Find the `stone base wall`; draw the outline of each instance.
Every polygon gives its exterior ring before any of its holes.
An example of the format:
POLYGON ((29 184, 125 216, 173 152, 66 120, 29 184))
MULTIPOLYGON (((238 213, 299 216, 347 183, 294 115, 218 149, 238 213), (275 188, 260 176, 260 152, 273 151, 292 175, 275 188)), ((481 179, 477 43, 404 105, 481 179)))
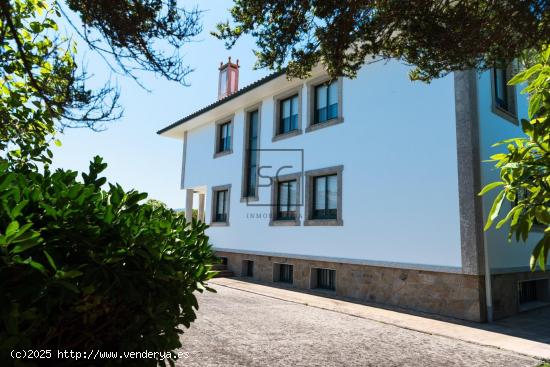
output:
POLYGON ((537 272, 523 272, 496 274, 491 276, 492 282, 493 304, 493 315, 494 319, 498 319, 514 315, 520 312, 521 308, 519 300, 519 282, 533 280, 541 280, 545 279, 549 280, 548 282, 540 285, 547 289, 538 289, 537 295, 539 296, 539 301, 550 303, 550 272, 535 271, 537 272))
POLYGON ((337 296, 348 297, 360 300, 398 306, 415 310, 479 322, 485 321, 483 294, 483 280, 479 276, 412 269, 404 269, 324 261, 309 260, 272 256, 217 251, 218 256, 228 258, 228 268, 238 276, 244 275, 243 260, 249 260, 254 261, 253 272, 253 280, 265 282, 274 282, 274 264, 284 263, 293 265, 293 284, 288 286, 300 289, 311 289, 311 269, 316 268, 332 269, 336 271, 336 288, 334 292, 327 291, 337 296))

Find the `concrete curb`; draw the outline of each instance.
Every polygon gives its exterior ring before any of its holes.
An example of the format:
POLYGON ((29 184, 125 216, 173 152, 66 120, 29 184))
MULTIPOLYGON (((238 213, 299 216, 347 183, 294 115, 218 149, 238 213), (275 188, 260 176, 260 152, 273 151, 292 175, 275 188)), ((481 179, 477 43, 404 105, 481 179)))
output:
POLYGON ((550 360, 550 345, 513 336, 503 334, 498 332, 498 327, 491 326, 492 330, 487 330, 486 325, 470 323, 459 324, 395 311, 381 308, 303 293, 239 280, 234 278, 217 278, 210 281, 211 285, 222 286, 290 302, 297 303, 371 320, 423 333, 441 336, 479 345, 493 347, 532 357, 543 360, 550 360))

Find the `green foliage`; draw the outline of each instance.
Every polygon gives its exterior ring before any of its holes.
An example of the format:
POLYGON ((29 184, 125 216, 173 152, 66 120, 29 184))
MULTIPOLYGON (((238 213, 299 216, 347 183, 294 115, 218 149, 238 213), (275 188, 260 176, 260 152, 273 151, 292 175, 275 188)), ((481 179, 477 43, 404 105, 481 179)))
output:
MULTIPOLYGON (((77 172, 49 169, 53 153, 47 147, 60 123, 68 119, 84 126, 110 116, 113 108, 104 108, 103 102, 108 88, 95 93, 85 89, 76 71, 74 43, 60 37, 55 19, 60 16, 60 3, 37 0, 0 1, 0 297, 0 361, 22 365, 33 360, 16 361, 7 355, 11 349, 52 349, 168 352, 180 347, 179 336, 196 317, 198 306, 194 293, 208 289, 205 284, 213 275, 209 266, 216 261, 205 233, 206 225, 196 221, 187 224, 184 217, 157 201, 141 204, 147 195, 134 191, 125 192, 119 185, 106 184, 106 178, 99 176, 106 166, 99 157, 94 158, 88 173, 83 173, 79 181, 77 172), (83 112, 78 118, 71 110, 83 112)), ((156 360, 95 360, 93 365, 157 365, 156 360)), ((60 360, 56 365, 74 365, 72 360, 60 360)), ((156 26, 150 25, 143 32, 153 31, 156 26)), ((111 2, 104 2, 104 11, 111 2)))
POLYGON ((506 145, 508 153, 501 153, 491 156, 491 161, 496 162, 496 167, 500 169, 501 181, 495 182, 488 185, 481 191, 480 196, 495 188, 501 189, 493 202, 485 229, 489 229, 499 215, 504 201, 512 202, 512 207, 496 225, 497 229, 509 222, 509 240, 514 237, 518 240, 526 241, 534 226, 545 226, 544 234, 533 250, 530 265, 533 271, 538 266, 545 271, 550 247, 550 47, 546 47, 538 56, 534 65, 519 73, 510 81, 511 85, 523 83, 529 83, 522 93, 529 94, 528 120, 524 119, 520 122, 526 137, 510 139, 494 145, 506 145))
MULTIPOLYGON (((185 77, 193 70, 184 65, 182 48, 202 31, 201 21, 201 12, 195 8, 180 8, 181 2, 170 0, 118 0, 114 1, 104 0, 64 0, 69 8, 79 16, 83 26, 82 30, 75 26, 80 37, 91 50, 98 52, 103 56, 115 61, 119 71, 136 79, 135 71, 151 71, 169 80, 179 82, 186 86, 185 77)), ((67 17, 67 21, 71 22, 71 18, 67 17)))
POLYGON ((414 0, 405 1, 385 0, 372 1, 360 0, 337 1, 317 0, 236 0, 231 11, 233 23, 225 22, 219 24, 214 35, 226 41, 229 48, 244 34, 251 34, 256 40, 257 66, 278 69, 286 65, 288 75, 295 77, 306 77, 313 67, 321 62, 332 77, 343 75, 353 77, 363 64, 375 58, 396 58, 416 66, 411 78, 428 81, 456 70, 491 67, 496 60, 517 58, 525 49, 538 48, 550 39, 550 4, 545 1, 532 0, 522 1, 492 1, 482 0, 436 1, 414 0))
POLYGON ((1 17, 0 30, 0 51, 0 151, 10 150, 8 156, 26 164, 31 158, 35 161, 48 162, 52 155, 47 149, 47 137, 54 132, 55 121, 61 116, 69 101, 70 97, 65 92, 74 79, 75 64, 71 51, 62 47, 69 46, 63 42, 59 43, 52 40, 51 34, 58 30, 57 25, 52 19, 55 15, 56 9, 47 7, 46 2, 18 0, 12 5, 6 2, 0 4, 1 17), (4 16, 9 12, 9 17, 4 16))
MULTIPOLYGON (((213 275, 208 264, 216 262, 205 232, 206 225, 200 222, 186 223, 184 217, 157 203, 140 204, 148 195, 134 191, 125 192, 119 185, 108 184, 108 191, 100 189, 107 181, 100 175, 107 165, 97 156, 79 182, 75 171, 38 172, 33 170, 19 170, 5 161, 0 161, 0 315, 0 359, 6 361, 6 351, 13 349, 54 349, 130 351, 171 351, 181 346, 179 335, 183 332, 181 326, 188 327, 196 317, 195 310, 199 308, 193 292, 208 289, 205 284, 213 275)), ((156 361, 131 360, 115 361, 96 361, 94 365, 109 363, 156 365, 156 361)))

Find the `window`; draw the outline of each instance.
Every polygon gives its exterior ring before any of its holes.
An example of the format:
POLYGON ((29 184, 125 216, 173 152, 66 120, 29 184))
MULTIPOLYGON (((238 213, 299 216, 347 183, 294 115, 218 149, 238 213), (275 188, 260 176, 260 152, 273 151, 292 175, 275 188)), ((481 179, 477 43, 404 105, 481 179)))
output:
POLYGON ((520 281, 518 287, 518 295, 520 307, 520 311, 526 310, 530 308, 529 306, 534 304, 534 306, 541 305, 546 305, 550 300, 550 294, 549 279, 536 279, 534 280, 520 281))
POLYGON ((233 127, 233 117, 225 118, 221 120, 216 122, 216 126, 214 152, 214 158, 228 154, 232 153, 233 127))
POLYGON ((229 215, 230 193, 230 185, 226 185, 222 186, 212 187, 212 208, 211 225, 229 225, 229 215))
POLYGON ((279 130, 279 134, 285 134, 298 129, 299 107, 299 99, 297 94, 291 97, 280 101, 280 113, 279 130))
POLYGON ((220 125, 219 128, 218 152, 222 152, 229 151, 231 148, 231 122, 227 122, 220 125))
POLYGON ((314 179, 313 216, 313 219, 336 219, 337 215, 337 174, 324 176, 316 177, 314 179))
POLYGON ((277 220, 295 220, 297 216, 297 180, 291 180, 289 181, 279 182, 278 185, 277 220))
POLYGON ((242 271, 242 276, 251 277, 253 277, 254 261, 250 260, 243 260, 242 271))
POLYGON ((259 110, 249 111, 247 117, 245 147, 245 153, 243 189, 242 198, 257 198, 258 165, 259 145, 259 110))
POLYGON ((274 177, 271 186, 272 190, 271 193, 271 204, 270 226, 299 226, 301 223, 301 217, 299 208, 302 206, 301 195, 301 178, 303 174, 301 171, 296 173, 289 174, 274 177))
POLYGON ((274 104, 273 113, 274 111, 273 124, 273 135, 272 140, 273 142, 293 137, 302 134, 302 95, 303 85, 298 86, 273 97, 274 104))
POLYGON ((313 123, 315 124, 324 122, 338 118, 338 102, 339 98, 338 91, 338 85, 337 81, 333 81, 328 84, 322 84, 315 87, 315 94, 314 117, 313 123))
POLYGON ((493 103, 495 112, 505 111, 515 117, 516 113, 515 98, 515 87, 507 85, 512 76, 512 67, 510 66, 494 67, 492 72, 493 80, 493 95, 494 99, 493 103))
POLYGON ((343 166, 335 166, 306 172, 306 217, 303 225, 343 225, 342 214, 342 178, 343 166))
POLYGON ((226 190, 221 190, 216 192, 216 203, 215 222, 226 222, 227 220, 227 209, 228 191, 226 190))
POLYGON ((312 271, 312 277, 316 277, 312 288, 324 289, 329 290, 335 290, 335 277, 336 271, 331 269, 313 268, 312 271))
POLYGON ((293 282, 293 265, 287 264, 274 264, 274 269, 275 275, 274 277, 275 281, 279 282, 292 284, 293 282))

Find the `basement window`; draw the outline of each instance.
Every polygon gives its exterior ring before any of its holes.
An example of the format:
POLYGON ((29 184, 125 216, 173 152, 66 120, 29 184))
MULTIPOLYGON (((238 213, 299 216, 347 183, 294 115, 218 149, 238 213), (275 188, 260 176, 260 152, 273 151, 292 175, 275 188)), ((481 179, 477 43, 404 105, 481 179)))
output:
POLYGON ((293 265, 287 264, 274 264, 274 280, 277 282, 292 284, 293 282, 293 265))
POLYGON ((243 260, 242 269, 242 276, 249 277, 253 277, 254 265, 254 261, 250 260, 243 260))
POLYGON ((332 269, 317 268, 313 268, 311 275, 312 275, 311 284, 312 288, 317 289, 322 289, 326 290, 335 291, 336 283, 335 285, 336 275, 336 271, 332 269))
POLYGON ((536 280, 523 281, 519 282, 518 293, 519 302, 520 306, 520 311, 526 310, 540 306, 547 305, 550 301, 550 292, 549 279, 540 279, 536 280))

